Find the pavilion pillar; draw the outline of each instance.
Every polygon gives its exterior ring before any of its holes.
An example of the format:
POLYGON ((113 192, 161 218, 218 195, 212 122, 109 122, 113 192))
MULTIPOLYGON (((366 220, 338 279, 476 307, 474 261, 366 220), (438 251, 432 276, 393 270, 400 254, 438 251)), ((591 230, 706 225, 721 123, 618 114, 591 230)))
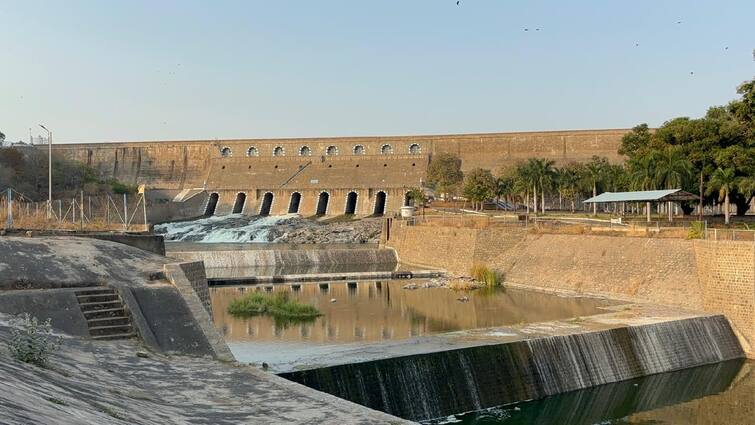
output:
POLYGON ((647 221, 649 224, 651 221, 651 204, 648 200, 646 203, 646 207, 647 221))

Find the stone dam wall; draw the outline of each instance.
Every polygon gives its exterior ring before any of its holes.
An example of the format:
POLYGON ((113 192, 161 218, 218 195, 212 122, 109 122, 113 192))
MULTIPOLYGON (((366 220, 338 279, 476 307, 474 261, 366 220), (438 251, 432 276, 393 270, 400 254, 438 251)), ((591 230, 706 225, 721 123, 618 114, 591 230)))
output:
POLYGON ((400 262, 444 269, 456 274, 467 275, 473 263, 486 264, 503 272, 507 283, 546 290, 599 295, 724 314, 731 322, 749 356, 755 356, 755 245, 751 242, 719 241, 585 235, 539 234, 515 227, 477 229, 433 226, 407 226, 402 222, 394 220, 386 244, 396 249, 400 262))
MULTIPOLYGON (((532 157, 542 157, 554 160, 558 164, 587 161, 593 156, 604 156, 614 162, 622 160, 617 151, 622 137, 629 129, 413 136, 215 140, 71 144, 53 145, 55 152, 68 159, 89 165, 105 176, 132 184, 145 184, 148 189, 178 194, 181 190, 199 188, 218 195, 218 215, 232 212, 240 192, 246 197, 241 209, 246 214, 260 213, 266 193, 273 194, 271 214, 288 213, 295 193, 301 196, 300 213, 309 215, 317 213, 320 194, 327 192, 331 199, 326 214, 336 215, 345 213, 348 193, 355 192, 357 197, 354 214, 370 215, 382 206, 381 191, 385 194, 385 212, 396 212, 404 203, 405 193, 425 180, 427 167, 432 156, 441 153, 452 153, 461 157, 464 171, 479 167, 496 171, 503 166, 512 165, 532 157)), ((161 218, 170 214, 160 211, 161 218)))
POLYGON ((739 358, 743 355, 740 346, 724 316, 710 316, 582 333, 536 338, 527 340, 355 363, 287 373, 280 376, 360 404, 411 420, 439 418, 456 413, 482 409, 625 380, 739 358))

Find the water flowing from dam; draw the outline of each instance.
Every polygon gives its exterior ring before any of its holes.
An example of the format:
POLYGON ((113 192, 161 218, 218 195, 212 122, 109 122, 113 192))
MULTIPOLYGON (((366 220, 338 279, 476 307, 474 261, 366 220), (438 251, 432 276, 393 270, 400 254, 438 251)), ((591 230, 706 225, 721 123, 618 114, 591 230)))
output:
POLYGON ((276 236, 271 234, 272 228, 300 216, 296 214, 291 214, 279 216, 245 216, 241 214, 232 214, 223 216, 215 216, 188 221, 166 223, 155 225, 155 233, 164 235, 167 241, 175 241, 209 243, 257 242, 262 243, 275 242, 276 236))
POLYGON ((354 402, 411 420, 424 420, 529 400, 540 399, 552 395, 659 373, 674 371, 743 357, 742 349, 724 316, 709 316, 572 334, 533 338, 520 341, 384 359, 305 370, 282 374, 286 378, 354 402), (385 391, 376 386, 364 386, 360 382, 382 382, 385 391))

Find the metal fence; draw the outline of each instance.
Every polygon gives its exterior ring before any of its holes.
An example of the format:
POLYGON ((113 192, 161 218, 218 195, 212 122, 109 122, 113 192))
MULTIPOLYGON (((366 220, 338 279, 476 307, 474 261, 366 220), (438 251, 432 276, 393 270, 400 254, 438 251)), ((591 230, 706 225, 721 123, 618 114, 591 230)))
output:
POLYGON ((63 199, 53 199, 51 204, 46 201, 33 201, 10 187, 0 191, 0 228, 7 230, 18 229, 43 230, 115 231, 143 231, 147 229, 146 205, 144 195, 116 195, 104 194, 90 195, 80 192, 75 196, 63 199))

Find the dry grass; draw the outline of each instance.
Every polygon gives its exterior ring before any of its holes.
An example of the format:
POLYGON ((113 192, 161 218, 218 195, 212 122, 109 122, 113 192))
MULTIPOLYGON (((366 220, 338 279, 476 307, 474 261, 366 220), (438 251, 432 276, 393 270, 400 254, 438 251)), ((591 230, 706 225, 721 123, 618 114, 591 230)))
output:
POLYGON ((484 284, 489 287, 498 286, 502 285, 504 278, 503 274, 496 270, 491 269, 484 265, 480 264, 476 264, 471 267, 470 274, 475 281, 484 284))

